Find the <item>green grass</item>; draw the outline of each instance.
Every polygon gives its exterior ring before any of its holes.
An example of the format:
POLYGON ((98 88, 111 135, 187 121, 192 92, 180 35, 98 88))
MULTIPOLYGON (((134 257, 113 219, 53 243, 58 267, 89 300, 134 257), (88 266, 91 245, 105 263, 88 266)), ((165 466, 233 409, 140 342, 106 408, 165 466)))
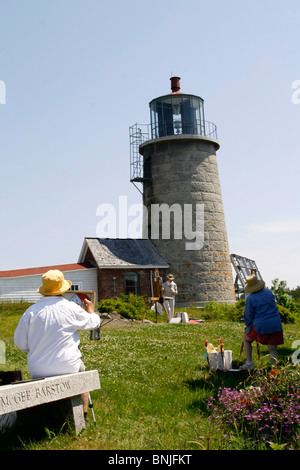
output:
MULTIPOLYGON (((208 420, 209 414, 207 403, 211 395, 216 396, 219 386, 233 387, 237 386, 242 387, 248 376, 231 373, 214 373, 209 371, 204 356, 204 347, 206 338, 216 346, 221 336, 225 348, 233 351, 233 367, 237 364, 244 328, 243 323, 227 321, 208 321, 199 325, 158 323, 154 325, 142 324, 138 326, 115 329, 101 329, 101 341, 90 341, 88 332, 81 332, 81 349, 87 370, 98 369, 102 389, 91 393, 97 422, 95 428, 90 414, 90 424, 78 437, 66 426, 60 431, 47 430, 44 437, 28 441, 24 439, 8 444, 0 448, 41 449, 70 449, 74 450, 87 449, 123 450, 222 449, 226 446, 222 432, 214 429, 208 420)), ((0 314, 0 340, 4 341, 6 348, 6 364, 0 366, 2 370, 22 369, 23 378, 29 378, 25 354, 19 351, 13 344, 13 333, 21 314, 10 311, 0 314)), ((292 341, 299 339, 299 325, 284 325, 285 344, 279 347, 280 360, 284 362, 294 352, 291 348, 292 341)), ((261 347, 262 357, 260 363, 268 365, 267 347, 261 347)), ((254 359, 257 364, 258 360, 254 349, 254 359)))

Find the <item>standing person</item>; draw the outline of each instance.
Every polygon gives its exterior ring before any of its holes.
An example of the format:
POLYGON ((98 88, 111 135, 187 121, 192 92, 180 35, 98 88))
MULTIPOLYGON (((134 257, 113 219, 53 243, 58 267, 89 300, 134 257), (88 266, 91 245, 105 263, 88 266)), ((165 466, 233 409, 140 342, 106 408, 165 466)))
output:
POLYGON ((177 286, 175 282, 174 281, 174 276, 171 274, 167 276, 167 281, 162 285, 162 289, 163 297, 169 297, 169 299, 166 299, 164 303, 169 315, 169 320, 174 317, 175 301, 175 297, 178 293, 177 286))
MULTIPOLYGON (((70 289, 71 281, 65 280, 62 272, 58 270, 50 270, 42 276, 42 284, 38 290, 43 296, 40 300, 26 310, 19 322, 14 334, 14 342, 19 349, 27 353, 27 359, 29 372, 32 378, 38 378, 80 372, 85 370, 79 347, 80 340, 78 330, 92 330, 100 327, 100 316, 94 312, 93 303, 85 298, 83 302, 83 308, 75 303, 67 300, 61 295, 70 289)), ((86 419, 89 397, 89 393, 82 395, 84 415, 86 419)))
POLYGON ((252 356, 252 342, 256 341, 261 344, 266 344, 270 355, 270 361, 273 366, 278 359, 277 345, 283 344, 283 335, 281 319, 277 308, 275 298, 271 290, 265 288, 265 282, 258 279, 256 275, 252 275, 246 278, 247 283, 244 289, 245 293, 249 294, 246 299, 246 304, 244 312, 244 320, 246 325, 244 339, 244 346, 246 358, 246 363, 239 368, 244 370, 253 369, 252 356))

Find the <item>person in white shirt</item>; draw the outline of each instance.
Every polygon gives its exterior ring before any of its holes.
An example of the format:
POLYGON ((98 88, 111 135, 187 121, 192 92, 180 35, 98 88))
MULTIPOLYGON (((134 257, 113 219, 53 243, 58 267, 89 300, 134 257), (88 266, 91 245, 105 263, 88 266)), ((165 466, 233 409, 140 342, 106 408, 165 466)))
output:
MULTIPOLYGON (((93 303, 85 298, 83 302, 83 308, 75 303, 67 300, 61 295, 70 289, 71 282, 64 279, 63 273, 57 270, 50 270, 42 276, 42 284, 38 290, 43 296, 40 300, 26 310, 19 322, 14 334, 15 345, 21 350, 27 353, 28 370, 32 378, 39 378, 78 372, 85 370, 79 347, 80 340, 78 330, 92 330, 100 327, 100 317, 94 310, 93 303)), ((87 412, 89 395, 85 393, 82 398, 85 417, 87 412)))
POLYGON ((163 297, 169 297, 169 299, 165 299, 164 303, 169 315, 169 321, 174 317, 175 301, 175 297, 178 293, 177 286, 175 282, 174 281, 174 276, 171 274, 167 276, 167 280, 162 286, 162 291, 163 297))

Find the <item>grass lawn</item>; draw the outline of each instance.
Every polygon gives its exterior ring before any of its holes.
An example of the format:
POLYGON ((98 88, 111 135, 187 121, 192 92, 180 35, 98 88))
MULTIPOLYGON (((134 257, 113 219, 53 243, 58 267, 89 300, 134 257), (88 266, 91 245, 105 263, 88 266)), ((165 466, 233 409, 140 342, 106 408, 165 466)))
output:
MULTIPOLYGON (((237 365, 244 328, 244 323, 226 321, 207 321, 201 324, 172 324, 160 323, 152 325, 145 324, 115 329, 101 329, 101 339, 97 341, 90 341, 88 332, 81 332, 81 349, 84 362, 88 370, 98 369, 102 389, 91 393, 97 423, 95 427, 90 413, 89 417, 90 425, 77 437, 67 425, 61 430, 46 430, 45 436, 38 439, 24 439, 0 445, 1 449, 62 449, 79 450, 83 449, 122 450, 176 450, 221 449, 242 448, 240 443, 225 440, 222 432, 214 428, 208 419, 210 413, 207 403, 210 396, 216 396, 219 386, 234 387, 244 387, 244 380, 251 380, 248 374, 213 372, 209 371, 204 354, 205 339, 217 345, 220 336, 226 349, 233 350, 233 368, 237 365)), ((2 370, 22 369, 23 378, 30 378, 27 369, 26 355, 18 350, 13 343, 13 333, 21 314, 20 310, 0 315, 0 339, 4 342, 6 350, 6 363, 0 366, 2 370)), ((285 344, 279 347, 280 361, 285 362, 294 351, 291 347, 292 343, 299 338, 299 325, 284 325, 285 344)), ((261 347, 261 358, 259 362, 254 347, 254 363, 268 367, 267 347, 261 347)))

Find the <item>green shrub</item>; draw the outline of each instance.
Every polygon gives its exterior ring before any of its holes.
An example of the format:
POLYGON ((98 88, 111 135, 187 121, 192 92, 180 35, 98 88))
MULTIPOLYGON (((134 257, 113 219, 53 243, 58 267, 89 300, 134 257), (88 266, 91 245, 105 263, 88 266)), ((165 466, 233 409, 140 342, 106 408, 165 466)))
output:
MULTIPOLYGON (((238 322, 243 321, 245 305, 245 300, 238 300, 234 305, 223 303, 211 302, 206 304, 201 311, 201 317, 205 320, 224 320, 238 322)), ((277 306, 281 319, 282 323, 287 324, 292 324, 296 321, 299 316, 297 312, 292 312, 287 308, 281 305, 277 304, 277 306)))
POLYGON ((140 319, 143 317, 145 310, 145 302, 143 296, 136 296, 130 293, 129 295, 121 294, 120 297, 116 297, 111 299, 104 299, 99 302, 97 308, 100 313, 106 312, 109 313, 115 311, 119 314, 126 318, 131 319, 140 319))
POLYGON ((273 280, 272 279, 272 283, 271 290, 275 296, 276 302, 276 303, 286 308, 291 312, 293 312, 297 310, 297 306, 296 302, 290 293, 288 288, 287 287, 287 282, 285 281, 281 281, 277 278, 273 280))
MULTIPOLYGON (((240 313, 241 307, 238 308, 234 305, 226 303, 218 303, 213 301, 206 304, 203 308, 201 315, 203 319, 208 320, 222 320, 237 321, 241 321, 243 315, 240 313)), ((241 302, 243 301, 238 301, 241 302)))
POLYGON ((296 319, 296 314, 292 312, 287 308, 281 305, 277 304, 277 306, 280 316, 282 323, 287 324, 291 324, 295 323, 296 319))
MULTIPOLYGON (((99 312, 107 312, 107 313, 115 311, 124 317, 130 319, 142 319, 145 312, 145 305, 146 305, 144 297, 135 295, 130 293, 129 295, 122 294, 118 297, 108 299, 104 299, 99 302, 97 308, 99 312)), ((206 304, 199 312, 202 319, 207 320, 229 321, 238 322, 243 322, 243 318, 245 306, 245 300, 238 300, 234 305, 226 303, 218 303, 213 301, 206 304)), ((292 312, 281 305, 277 304, 282 323, 287 324, 294 324, 299 315, 295 312, 292 312)), ((189 316, 191 316, 195 313, 194 309, 182 308, 187 311, 189 316)), ((152 319, 151 313, 150 309, 148 312, 152 319)), ((162 317, 165 318, 164 314, 162 317)))
POLYGON ((244 315, 245 303, 246 303, 245 299, 241 299, 243 300, 238 300, 235 305, 236 314, 235 315, 237 321, 243 321, 244 315))

